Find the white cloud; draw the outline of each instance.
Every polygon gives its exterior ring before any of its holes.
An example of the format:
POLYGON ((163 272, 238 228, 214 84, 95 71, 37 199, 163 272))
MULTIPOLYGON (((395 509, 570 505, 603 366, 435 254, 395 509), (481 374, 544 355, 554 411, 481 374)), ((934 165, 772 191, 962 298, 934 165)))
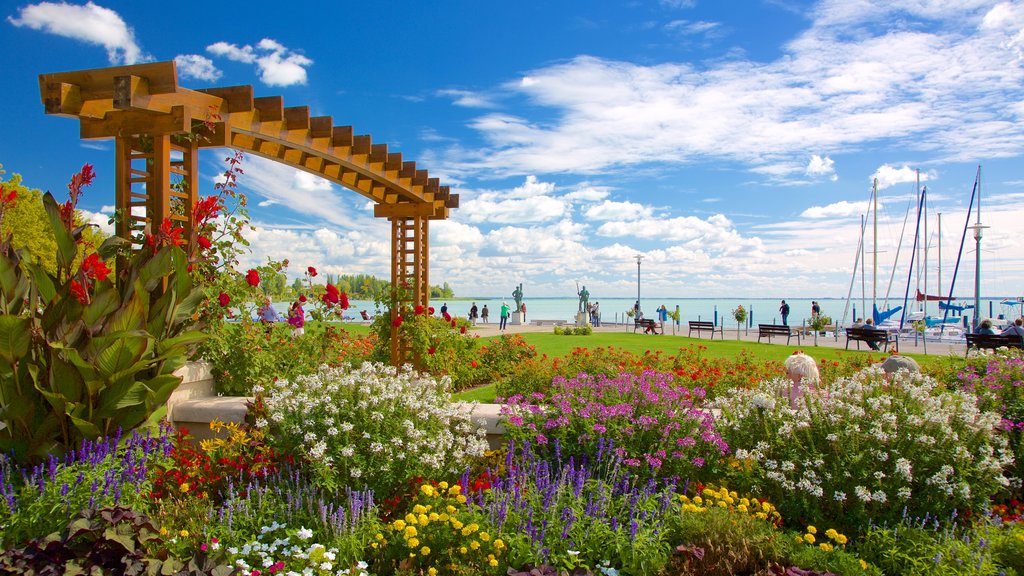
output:
POLYGON ((805 169, 805 174, 809 176, 829 176, 832 181, 838 180, 838 176, 835 172, 834 167, 834 161, 828 156, 823 156, 816 155, 812 155, 805 169))
POLYGON ((194 54, 176 55, 175 60, 179 72, 183 78, 192 78, 205 81, 213 82, 221 78, 222 72, 215 66, 211 60, 203 56, 194 54))
POLYGON ((222 41, 207 46, 207 51, 214 55, 224 57, 234 61, 256 65, 262 82, 269 86, 279 86, 304 85, 307 81, 306 67, 311 66, 314 62, 304 55, 294 52, 275 40, 264 38, 255 47, 248 45, 240 46, 222 41))
POLYGON ((496 105, 488 96, 481 93, 464 90, 452 89, 444 89, 437 92, 438 95, 444 97, 451 97, 454 105, 462 107, 473 108, 494 108, 496 105))
POLYGON ((84 5, 79 5, 64 3, 42 2, 37 4, 30 4, 20 9, 18 17, 8 17, 8 21, 15 26, 25 27, 102 46, 106 49, 109 62, 114 65, 127 64, 134 64, 147 59, 143 54, 134 37, 134 33, 116 11, 89 2, 84 5))
MULTIPOLYGON (((885 164, 876 170, 869 180, 878 179, 878 189, 883 190, 892 186, 903 183, 911 183, 916 182, 919 174, 917 170, 906 165, 898 168, 885 164)), ((920 181, 925 182, 931 179, 934 179, 934 175, 927 172, 920 172, 920 181)))
POLYGON ((652 214, 652 209, 641 204, 628 201, 620 202, 605 200, 604 202, 590 207, 584 212, 584 216, 589 220, 598 220, 602 221, 611 220, 616 220, 631 221, 646 218, 650 218, 652 214))
POLYGON ((559 199, 543 196, 526 199, 496 200, 482 199, 474 199, 462 202, 458 213, 459 219, 465 219, 471 222, 488 222, 501 224, 522 223, 540 223, 559 219, 566 213, 567 208, 564 202, 559 199))
POLYGON ((609 192, 606 188, 587 185, 581 185, 578 189, 563 195, 562 198, 571 202, 579 201, 586 202, 594 202, 602 200, 608 196, 609 192))
POLYGON ((516 198, 527 198, 551 194, 555 189, 554 183, 548 182, 540 182, 535 175, 529 175, 521 186, 518 186, 509 193, 509 197, 516 198))
POLYGON ((115 226, 110 220, 114 211, 112 206, 103 206, 99 212, 93 212, 79 209, 79 212, 85 222, 95 226, 107 236, 113 236, 115 233, 115 226))
POLYGON ((330 181, 326 179, 310 173, 299 170, 295 170, 294 186, 299 189, 305 191, 324 191, 333 189, 330 181))
POLYGON ((690 9, 695 7, 697 3, 696 0, 660 0, 660 3, 664 6, 671 8, 678 9, 690 9))
POLYGON ((801 213, 801 217, 806 218, 818 219, 855 216, 866 213, 868 202, 856 202, 840 201, 824 206, 813 206, 808 208, 801 213))
POLYGON ((693 35, 702 34, 717 29, 721 24, 717 22, 678 20, 674 20, 665 25, 665 29, 685 35, 693 35))

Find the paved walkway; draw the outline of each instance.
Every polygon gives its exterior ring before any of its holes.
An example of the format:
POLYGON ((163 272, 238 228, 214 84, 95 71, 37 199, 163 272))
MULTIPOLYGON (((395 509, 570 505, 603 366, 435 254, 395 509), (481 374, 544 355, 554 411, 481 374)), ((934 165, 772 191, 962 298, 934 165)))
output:
MULTIPOLYGON (((933 355, 947 355, 951 354, 963 356, 965 348, 965 343, 928 341, 927 346, 919 339, 915 345, 913 338, 908 340, 900 336, 899 347, 900 352, 933 355)), ((553 333, 553 326, 549 324, 541 326, 530 324, 513 325, 509 324, 505 333, 553 333)), ((838 341, 830 331, 827 336, 818 336, 817 343, 818 347, 846 348, 846 337, 840 334, 838 341)), ((603 324, 601 327, 595 328, 595 332, 633 334, 633 326, 603 324)), ((672 328, 666 324, 667 333, 663 335, 647 335, 643 337, 660 338, 685 338, 688 331, 686 321, 683 321, 680 327, 676 329, 676 335, 672 336, 672 328)), ((498 323, 483 324, 478 321, 474 332, 484 336, 493 336, 499 334, 498 323)), ((757 327, 741 332, 739 340, 756 342, 758 338, 757 327)), ((726 340, 737 340, 737 330, 725 327, 724 334, 726 340)), ((809 348, 814 346, 813 336, 802 336, 800 346, 809 348)), ((773 337, 772 344, 785 343, 785 338, 773 337)), ((866 344, 860 342, 861 350, 868 350, 866 344)), ((850 343, 850 350, 856 349, 857 343, 850 343)), ((703 332, 701 338, 707 340, 707 333, 703 332)), ((796 339, 792 338, 791 344, 796 345, 796 339)), ((762 343, 767 343, 767 339, 762 339, 762 343)), ((642 335, 637 331, 637 337, 642 335)), ((716 333, 715 340, 719 338, 716 333)))

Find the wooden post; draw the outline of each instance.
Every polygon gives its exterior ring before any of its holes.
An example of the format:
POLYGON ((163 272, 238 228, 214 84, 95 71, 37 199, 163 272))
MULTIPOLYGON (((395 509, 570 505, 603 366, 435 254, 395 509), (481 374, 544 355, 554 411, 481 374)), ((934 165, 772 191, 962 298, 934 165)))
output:
MULTIPOLYGON (((408 217, 390 217, 392 228, 392 264, 391 269, 392 299, 396 302, 390 314, 393 322, 403 307, 415 310, 419 305, 426 309, 429 305, 429 220, 426 216, 417 215, 408 217)), ((418 363, 408 342, 401 338, 399 328, 392 324, 391 333, 391 359, 394 366, 409 362, 418 363)))

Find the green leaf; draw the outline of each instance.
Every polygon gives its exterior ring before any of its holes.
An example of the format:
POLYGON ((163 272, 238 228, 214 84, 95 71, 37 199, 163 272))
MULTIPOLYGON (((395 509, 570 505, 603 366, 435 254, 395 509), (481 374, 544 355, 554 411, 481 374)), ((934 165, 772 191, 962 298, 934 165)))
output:
MULTIPOLYGON (((156 344, 156 353, 162 357, 171 353, 175 348, 182 347, 187 348, 201 343, 208 339, 208 335, 200 331, 192 330, 171 338, 159 340, 156 344)), ((184 354, 186 350, 181 350, 180 353, 184 354)))
POLYGON ((59 393, 65 398, 76 403, 82 399, 82 391, 86 387, 82 372, 63 359, 59 353, 52 356, 49 377, 49 388, 59 393))
POLYGON ((150 340, 146 332, 137 331, 126 333, 120 333, 116 335, 109 335, 93 341, 98 347, 103 346, 100 350, 94 363, 101 377, 110 380, 116 379, 117 375, 130 370, 143 356, 150 347, 150 340))
POLYGON ((145 383, 150 393, 148 397, 149 403, 152 406, 162 405, 166 403, 170 396, 180 385, 182 381, 182 377, 171 374, 166 374, 152 378, 145 383))
POLYGON ((159 251, 139 268, 138 275, 139 280, 143 283, 146 292, 153 292, 167 275, 172 265, 170 251, 166 248, 159 251))
POLYGON ((0 356, 11 364, 27 355, 31 341, 31 319, 2 314, 0 318, 0 356))
POLYGON ((52 302, 56 295, 56 288, 52 277, 48 274, 40 267, 33 267, 32 274, 34 280, 41 299, 44 303, 48 303, 52 302))
POLYGON ((108 414, 112 417, 116 415, 116 411, 144 404, 149 393, 149 389, 142 382, 126 380, 108 388, 102 391, 99 399, 98 412, 104 415, 108 414))
POLYGON ((2 292, 6 300, 10 301, 14 299, 14 293, 18 283, 17 266, 7 257, 0 257, 0 292, 2 292))
POLYGON ((119 236, 112 236, 107 238, 106 238, 97 250, 98 255, 104 260, 109 260, 118 255, 119 252, 130 246, 129 241, 119 236))
POLYGON ((97 438, 102 435, 100 429, 93 423, 73 415, 69 415, 72 422, 84 438, 91 439, 97 438))
POLYGON ((65 413, 66 407, 66 399, 62 394, 51 392, 41 389, 39 389, 40 394, 49 402, 55 412, 61 414, 65 413))
POLYGON ((144 327, 144 315, 145 309, 143 304, 140 299, 140 294, 135 291, 126 301, 122 302, 121 307, 114 311, 107 320, 105 332, 108 334, 138 330, 144 327))
POLYGON ((120 306, 120 299, 116 289, 108 283, 99 283, 97 290, 92 299, 89 305, 85 306, 82 312, 82 319, 87 327, 91 330, 95 330, 101 322, 120 306))
POLYGON ((70 269, 77 254, 77 245, 71 232, 66 229, 61 218, 60 208, 51 193, 47 192, 44 196, 43 201, 50 223, 51 230, 57 245, 57 260, 59 265, 66 269, 70 269))

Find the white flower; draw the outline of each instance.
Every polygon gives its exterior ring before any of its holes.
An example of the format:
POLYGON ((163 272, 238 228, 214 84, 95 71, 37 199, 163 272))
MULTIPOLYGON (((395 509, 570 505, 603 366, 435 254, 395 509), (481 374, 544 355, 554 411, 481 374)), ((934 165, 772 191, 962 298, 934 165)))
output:
POLYGON ((319 566, 320 571, 321 570, 331 570, 333 566, 334 565, 330 562, 322 562, 319 566))
POLYGON ((304 541, 308 540, 312 538, 313 534, 312 530, 304 527, 300 527, 296 534, 296 535, 300 540, 304 541))
POLYGON ((354 478, 359 478, 363 475, 361 469, 357 468, 352 468, 350 472, 351 477, 354 478))

